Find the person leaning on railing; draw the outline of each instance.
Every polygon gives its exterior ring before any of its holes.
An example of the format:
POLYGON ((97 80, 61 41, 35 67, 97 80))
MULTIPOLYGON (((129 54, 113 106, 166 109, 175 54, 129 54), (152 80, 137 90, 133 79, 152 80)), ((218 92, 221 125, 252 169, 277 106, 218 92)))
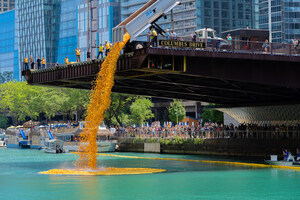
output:
POLYGON ((151 45, 153 46, 157 46, 157 34, 156 30, 152 27, 150 32, 151 40, 151 45))
POLYGON ((81 62, 81 57, 80 59, 81 54, 81 50, 77 47, 75 50, 76 54, 76 62, 81 62))
POLYGON ((41 61, 40 57, 38 57, 37 62, 37 69, 40 70, 41 68, 41 61))
POLYGON ((45 65, 46 67, 46 60, 43 56, 42 60, 41 64, 42 62, 42 69, 46 69, 45 65))
POLYGON ((29 68, 28 61, 29 63, 28 57, 25 57, 24 60, 24 70, 28 70, 29 68))
POLYGON ((66 65, 70 64, 69 63, 69 60, 67 56, 66 56, 64 60, 66 65))
POLYGON ((103 57, 104 47, 101 43, 98 48, 99 50, 99 52, 97 56, 97 58, 98 60, 100 55, 101 55, 101 59, 103 59, 103 57))

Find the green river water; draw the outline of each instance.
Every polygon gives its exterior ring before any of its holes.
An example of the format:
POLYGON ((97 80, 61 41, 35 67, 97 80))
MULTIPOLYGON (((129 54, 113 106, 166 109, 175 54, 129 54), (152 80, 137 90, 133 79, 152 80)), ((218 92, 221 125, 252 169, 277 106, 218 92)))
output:
MULTIPOLYGON (((267 168, 265 169, 254 169, 247 167, 241 167, 215 164, 160 160, 149 160, 98 156, 99 166, 110 167, 141 167, 166 169, 167 172, 158 174, 138 175, 104 176, 64 176, 44 175, 38 174, 38 172, 56 168, 68 169, 73 168, 72 162, 75 158, 75 154, 61 154, 55 155, 43 153, 42 151, 34 150, 0 149, 0 199, 15 200, 53 200, 76 200, 78 199, 85 200, 181 200, 196 199, 194 200, 211 199, 238 199, 242 200, 253 199, 300 199, 300 171, 267 168)), ((133 156, 156 157, 215 160, 225 160, 223 158, 196 156, 123 153, 113 153, 116 155, 128 155, 133 156)), ((241 161, 232 159, 228 161, 241 161)))

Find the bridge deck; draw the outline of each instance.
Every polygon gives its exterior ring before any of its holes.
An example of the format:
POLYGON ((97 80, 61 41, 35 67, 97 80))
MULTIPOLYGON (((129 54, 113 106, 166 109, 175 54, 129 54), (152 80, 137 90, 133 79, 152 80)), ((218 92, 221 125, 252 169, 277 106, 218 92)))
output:
MULTIPOLYGON (((167 48, 154 48, 151 47, 139 50, 131 54, 122 55, 118 62, 115 83, 113 92, 182 99, 202 101, 234 106, 239 105, 256 105, 260 104, 265 105, 282 103, 295 103, 300 102, 300 83, 299 79, 300 69, 299 65, 300 61, 300 56, 260 53, 221 51, 216 51, 167 48)), ((84 89, 91 89, 91 85, 101 66, 102 60, 95 60, 88 62, 80 63, 37 71, 23 71, 22 73, 29 84, 36 85, 51 86, 84 89)))

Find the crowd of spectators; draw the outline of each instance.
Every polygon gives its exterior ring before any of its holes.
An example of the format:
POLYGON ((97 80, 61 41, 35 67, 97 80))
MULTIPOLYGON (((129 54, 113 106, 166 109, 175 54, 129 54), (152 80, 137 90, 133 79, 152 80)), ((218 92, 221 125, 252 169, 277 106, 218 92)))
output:
POLYGON ((194 138, 281 138, 283 139, 289 137, 300 137, 300 125, 262 125, 262 126, 254 124, 240 124, 239 126, 235 126, 232 124, 224 126, 222 123, 202 123, 195 124, 179 123, 178 125, 174 125, 170 122, 165 122, 163 125, 159 122, 154 122, 151 124, 147 124, 143 126, 136 127, 136 126, 123 127, 119 126, 115 127, 114 135, 118 137, 145 137, 147 138, 152 137, 173 138, 171 137, 194 138))

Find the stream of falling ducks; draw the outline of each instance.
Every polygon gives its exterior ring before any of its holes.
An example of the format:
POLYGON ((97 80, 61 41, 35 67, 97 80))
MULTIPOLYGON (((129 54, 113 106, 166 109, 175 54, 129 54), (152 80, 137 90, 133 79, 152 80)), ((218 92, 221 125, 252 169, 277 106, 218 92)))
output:
POLYGON ((163 169, 139 168, 115 168, 111 167, 103 169, 97 169, 97 137, 98 129, 99 125, 103 122, 105 109, 106 110, 111 102, 110 96, 111 94, 111 90, 114 84, 114 77, 116 69, 116 64, 121 51, 130 38, 130 36, 128 33, 123 36, 123 42, 116 43, 113 47, 103 63, 102 62, 101 70, 98 75, 94 85, 92 89, 90 103, 87 109, 87 116, 85 120, 86 121, 84 130, 80 135, 80 140, 79 149, 77 153, 78 157, 74 164, 78 170, 58 169, 53 169, 48 171, 40 172, 40 174, 57 175, 104 175, 111 175, 134 174, 140 174, 159 173, 167 171, 163 169))
POLYGON ((98 74, 97 78, 94 83, 91 93, 90 102, 87 109, 87 116, 85 119, 85 127, 80 136, 80 140, 79 149, 77 153, 79 157, 74 164, 77 168, 82 169, 88 169, 95 170, 97 167, 97 148, 98 150, 96 139, 97 141, 98 126, 103 122, 104 118, 104 113, 110 105, 111 101, 111 91, 114 84, 114 77, 116 69, 116 64, 120 55, 121 51, 130 38, 130 36, 127 32, 123 37, 123 42, 119 42, 114 45, 110 52, 107 56, 104 62, 102 63, 100 72, 98 74))

